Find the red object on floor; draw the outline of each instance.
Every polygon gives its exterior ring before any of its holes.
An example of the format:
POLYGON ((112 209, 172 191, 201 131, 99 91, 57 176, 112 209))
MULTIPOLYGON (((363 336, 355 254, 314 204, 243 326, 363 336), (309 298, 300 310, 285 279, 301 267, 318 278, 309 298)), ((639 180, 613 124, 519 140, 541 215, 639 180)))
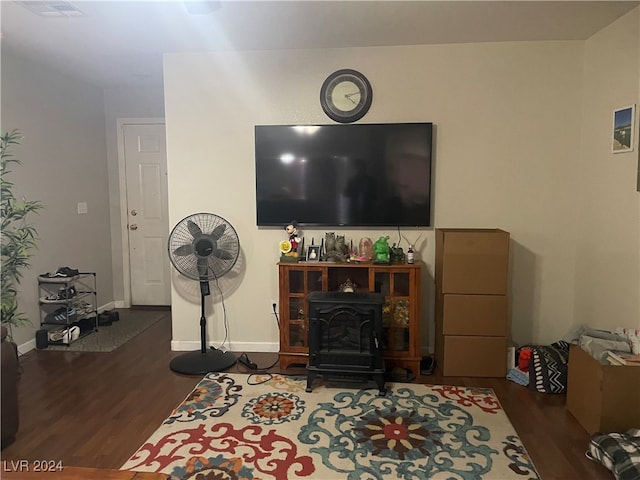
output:
POLYGON ((532 353, 530 349, 524 349, 523 347, 520 351, 518 358, 518 369, 524 372, 529 372, 529 366, 532 353))

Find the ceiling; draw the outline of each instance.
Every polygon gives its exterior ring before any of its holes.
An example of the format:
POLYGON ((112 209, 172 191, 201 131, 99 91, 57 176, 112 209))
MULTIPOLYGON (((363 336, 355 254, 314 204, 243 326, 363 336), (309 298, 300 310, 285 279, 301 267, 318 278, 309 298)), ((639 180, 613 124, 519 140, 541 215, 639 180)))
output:
POLYGON ((200 1, 135 1, 117 0, 105 1, 69 0, 26 2, 1 0, 0 5, 2 36, 2 50, 66 72, 98 86, 106 88, 125 86, 162 86, 162 54, 168 52, 194 52, 228 50, 300 49, 533 40, 583 40, 639 5, 639 1, 414 1, 200 1), (188 12, 203 7, 212 7, 211 13, 195 14, 188 12))

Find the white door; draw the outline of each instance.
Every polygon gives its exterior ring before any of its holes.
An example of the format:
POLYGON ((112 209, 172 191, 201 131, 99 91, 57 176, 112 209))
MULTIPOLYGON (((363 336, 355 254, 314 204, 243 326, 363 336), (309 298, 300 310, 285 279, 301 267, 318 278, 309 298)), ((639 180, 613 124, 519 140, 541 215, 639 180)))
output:
POLYGON ((165 125, 161 124, 125 124, 123 128, 126 180, 127 208, 127 217, 131 286, 131 305, 170 305, 170 267, 167 253, 168 221, 168 198, 165 125))

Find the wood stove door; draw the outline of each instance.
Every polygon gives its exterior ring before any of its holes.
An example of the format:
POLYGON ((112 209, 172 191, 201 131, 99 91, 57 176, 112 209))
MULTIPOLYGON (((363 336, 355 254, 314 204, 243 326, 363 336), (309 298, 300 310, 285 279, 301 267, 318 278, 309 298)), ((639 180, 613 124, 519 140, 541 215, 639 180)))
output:
POLYGON ((324 370, 365 372, 384 371, 381 336, 381 323, 380 305, 374 306, 355 306, 335 304, 323 304, 311 303, 310 307, 309 344, 309 367, 324 370))

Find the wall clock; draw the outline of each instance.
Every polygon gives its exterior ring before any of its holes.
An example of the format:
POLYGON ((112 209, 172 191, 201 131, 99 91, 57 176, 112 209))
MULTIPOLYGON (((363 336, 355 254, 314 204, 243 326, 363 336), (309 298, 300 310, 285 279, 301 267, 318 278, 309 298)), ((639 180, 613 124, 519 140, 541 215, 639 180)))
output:
POLYGON ((367 78, 360 72, 350 69, 341 69, 329 75, 323 83, 320 92, 320 103, 325 113, 332 119, 341 123, 350 123, 361 119, 368 111, 372 102, 372 88, 367 78))

